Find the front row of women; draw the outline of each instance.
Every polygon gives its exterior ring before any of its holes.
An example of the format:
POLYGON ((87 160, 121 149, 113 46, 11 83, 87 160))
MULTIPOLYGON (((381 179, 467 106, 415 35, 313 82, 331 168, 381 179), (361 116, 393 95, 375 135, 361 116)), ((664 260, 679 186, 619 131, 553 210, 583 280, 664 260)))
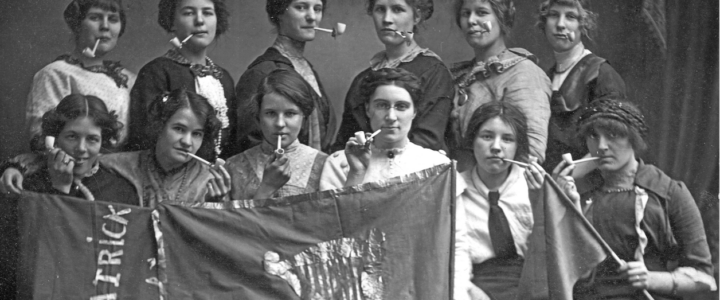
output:
MULTIPOLYGON (((285 70, 274 71, 260 83, 254 99, 254 111, 264 139, 261 144, 230 158, 226 164, 215 158, 215 140, 221 125, 206 98, 181 89, 156 98, 151 106, 155 145, 152 150, 100 155, 122 127, 113 112, 109 112, 101 100, 93 96, 71 95, 43 116, 42 130, 44 135, 57 137, 44 153, 22 155, 6 163, 2 179, 4 189, 19 194, 22 189, 153 207, 159 203, 193 205, 208 201, 270 198, 337 188, 386 179, 449 162, 443 154, 412 144, 407 137, 416 113, 416 100, 422 97, 418 77, 402 69, 380 69, 369 74, 360 87, 371 129, 380 132, 373 137, 361 131, 348 140, 344 149, 328 156, 297 141, 299 136, 307 135, 308 114, 313 111, 312 88, 297 73, 285 70), (215 162, 211 167, 191 158, 190 153, 215 162)), ((570 175, 575 166, 563 161, 553 170, 553 176, 616 254, 627 263, 620 266, 610 261, 604 262, 574 287, 574 298, 641 299, 645 289, 657 299, 675 299, 682 295, 709 290, 715 288, 709 251, 698 208, 683 183, 671 179, 656 167, 645 164, 636 155, 646 148, 644 140, 647 129, 642 114, 632 105, 614 100, 600 99, 585 108, 578 123, 578 137, 591 155, 600 158, 597 169, 577 182, 570 175)), ((527 120, 521 110, 503 100, 482 105, 470 117, 464 147, 471 150, 476 164, 473 168, 460 174, 462 188, 458 200, 455 299, 515 299, 533 224, 533 195, 542 187, 545 173, 530 152, 527 120), (505 159, 524 161, 530 166, 524 168, 509 163, 505 159)))

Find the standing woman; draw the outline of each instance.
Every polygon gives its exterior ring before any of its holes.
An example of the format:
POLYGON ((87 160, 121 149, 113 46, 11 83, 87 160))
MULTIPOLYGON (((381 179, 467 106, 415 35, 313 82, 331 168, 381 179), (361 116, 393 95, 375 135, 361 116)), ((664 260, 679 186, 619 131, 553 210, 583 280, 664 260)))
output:
POLYGON ((540 161, 544 161, 547 138, 547 128, 550 115, 549 99, 550 95, 550 81, 544 73, 535 63, 536 57, 526 50, 519 48, 507 48, 506 41, 514 22, 515 8, 512 0, 455 0, 455 14, 456 22, 469 45, 474 49, 475 57, 471 60, 454 64, 451 70, 458 89, 453 116, 453 141, 455 145, 450 153, 459 161, 461 166, 465 163, 473 164, 471 149, 465 149, 460 145, 465 138, 469 121, 475 110, 483 104, 494 101, 503 101, 511 103, 520 109, 527 118, 528 136, 530 149, 529 154, 535 156, 540 161))
POLYGON ((590 34, 596 27, 596 14, 588 10, 588 0, 548 0, 540 5, 538 26, 545 35, 546 40, 553 50, 556 62, 554 66, 548 71, 548 75, 552 80, 552 90, 551 105, 552 115, 550 120, 547 159, 544 167, 549 170, 560 162, 562 154, 571 153, 573 157, 581 157, 587 154, 586 149, 575 139, 576 129, 575 125, 580 115, 580 108, 595 100, 604 98, 621 99, 626 99, 625 84, 622 78, 613 68, 606 59, 597 56, 585 48, 582 38, 590 39, 590 34))
POLYGON ((307 117, 313 112, 312 89, 302 77, 294 71, 278 69, 262 80, 253 101, 256 105, 253 108, 263 134, 263 143, 228 159, 226 167, 230 172, 232 183, 231 199, 263 199, 315 192, 319 189, 320 174, 327 155, 299 142, 299 136, 307 133, 307 117))
POLYGON ((315 149, 327 152, 333 139, 337 124, 334 110, 323 88, 318 75, 304 56, 304 50, 306 43, 315 40, 315 32, 314 28, 320 25, 326 5, 326 0, 266 0, 266 12, 278 35, 273 45, 251 63, 238 81, 236 88, 238 99, 236 111, 238 121, 236 138, 232 140, 239 144, 234 153, 239 153, 259 144, 264 140, 262 133, 251 108, 254 104, 252 99, 262 79, 276 69, 295 70, 313 89, 312 98, 315 108, 311 114, 306 116, 308 124, 308 135, 300 137, 300 142, 315 149))
POLYGON ((235 102, 235 96, 233 88, 233 80, 228 72, 214 63, 207 55, 207 48, 214 42, 216 38, 226 32, 229 26, 229 13, 223 0, 159 0, 158 24, 169 33, 173 33, 181 41, 192 35, 179 49, 175 48, 171 49, 161 57, 155 59, 144 66, 139 72, 137 85, 132 89, 129 127, 130 137, 126 149, 130 151, 148 149, 154 147, 154 141, 150 139, 149 125, 154 121, 148 113, 149 107, 153 100, 163 93, 182 88, 196 93, 206 98, 213 107, 222 126, 214 148, 221 157, 229 156, 230 139, 232 124, 235 124, 234 114, 230 113, 235 102))
POLYGON ((351 85, 346 97, 342 122, 333 151, 343 149, 346 141, 358 131, 370 131, 370 124, 366 114, 365 101, 360 94, 360 84, 369 73, 384 68, 402 68, 411 72, 421 79, 424 98, 417 99, 416 115, 408 136, 412 143, 430 149, 448 151, 445 134, 452 107, 453 88, 452 79, 448 70, 438 55, 426 48, 420 47, 413 38, 418 31, 418 25, 431 17, 434 9, 432 0, 367 0, 367 13, 372 17, 379 40, 385 45, 385 49, 370 59, 370 67, 356 76, 351 85))
MULTIPOLYGON (((104 100, 109 110, 117 112, 120 123, 127 124, 129 109, 130 91, 135 81, 135 75, 121 66, 119 62, 102 59, 114 49, 119 39, 125 31, 126 17, 124 9, 120 0, 73 0, 64 11, 64 20, 74 35, 75 47, 71 53, 62 55, 36 73, 34 77, 26 108, 26 123, 33 150, 37 149, 40 142, 38 138, 41 132, 42 116, 48 111, 56 107, 63 98, 71 94, 92 95, 104 100), (94 49, 94 57, 83 54, 83 49, 94 49)), ((108 149, 119 147, 127 139, 127 130, 123 129, 117 137, 107 145, 108 149)))
POLYGON ((684 184, 669 177, 657 167, 644 163, 637 155, 647 148, 644 139, 648 129, 639 110, 631 104, 609 99, 600 99, 592 102, 582 110, 577 124, 580 142, 592 156, 600 158, 597 169, 577 182, 577 188, 570 174, 576 166, 563 160, 554 170, 553 176, 569 198, 579 204, 587 219, 618 257, 628 263, 619 266, 611 259, 598 265, 588 279, 579 281, 575 286, 573 299, 645 299, 641 290, 646 289, 656 299, 676 299, 696 293, 715 290, 716 286, 708 244, 699 210, 692 196, 684 184))

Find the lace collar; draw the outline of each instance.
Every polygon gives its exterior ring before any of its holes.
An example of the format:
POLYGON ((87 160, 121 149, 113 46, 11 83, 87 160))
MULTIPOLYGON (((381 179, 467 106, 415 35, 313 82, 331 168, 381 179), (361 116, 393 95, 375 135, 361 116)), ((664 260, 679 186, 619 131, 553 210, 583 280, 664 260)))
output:
POLYGON ((70 64, 79 66, 83 69, 91 72, 104 74, 114 80, 118 88, 128 88, 127 82, 129 77, 121 72, 125 69, 118 61, 114 61, 104 60, 102 65, 89 66, 87 67, 78 59, 68 54, 64 54, 55 59, 55 61, 61 60, 66 62, 70 64))
POLYGON ((210 58, 206 57, 207 65, 196 64, 192 63, 179 52, 175 49, 171 49, 165 53, 164 57, 172 60, 180 64, 189 66, 190 69, 196 77, 204 77, 209 75, 219 80, 223 77, 223 73, 221 68, 215 64, 210 58))
POLYGON ((384 68, 394 68, 398 67, 402 63, 407 63, 413 61, 417 56, 421 55, 433 57, 440 59, 440 57, 432 51, 427 48, 421 48, 418 46, 412 48, 409 52, 397 59, 389 60, 386 55, 386 51, 382 51, 376 54, 371 58, 370 63, 371 69, 374 71, 384 68))
POLYGON ((455 63, 451 69, 452 74, 455 82, 459 87, 463 88, 468 86, 478 78, 477 74, 482 74, 485 79, 491 76, 493 72, 499 74, 519 63, 528 59, 535 59, 534 55, 526 50, 521 48, 509 48, 511 49, 506 49, 497 55, 490 58, 486 61, 482 61, 478 62, 474 59, 469 61, 455 63))
POLYGON ((275 41, 272 46, 274 48, 280 52, 284 56, 288 58, 299 59, 305 59, 303 55, 303 50, 297 49, 293 44, 293 40, 289 37, 282 35, 278 35, 275 41))

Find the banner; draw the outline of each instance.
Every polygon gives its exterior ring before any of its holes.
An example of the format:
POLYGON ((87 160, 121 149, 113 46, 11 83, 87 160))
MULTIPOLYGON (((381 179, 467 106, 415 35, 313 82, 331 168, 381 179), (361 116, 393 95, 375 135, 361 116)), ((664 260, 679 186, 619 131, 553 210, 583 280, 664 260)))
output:
POLYGON ((541 194, 534 194, 532 200, 535 226, 529 239, 528 254, 523 271, 518 299, 572 299, 573 288, 577 280, 588 274, 609 255, 610 249, 580 211, 563 192, 549 175, 546 176, 541 194))
POLYGON ((343 189, 262 201, 238 200, 225 203, 208 203, 198 208, 160 205, 155 210, 97 201, 93 202, 50 195, 24 194, 19 201, 20 256, 18 289, 22 299, 377 299, 450 299, 453 244, 454 169, 449 164, 381 182, 370 183, 343 189))

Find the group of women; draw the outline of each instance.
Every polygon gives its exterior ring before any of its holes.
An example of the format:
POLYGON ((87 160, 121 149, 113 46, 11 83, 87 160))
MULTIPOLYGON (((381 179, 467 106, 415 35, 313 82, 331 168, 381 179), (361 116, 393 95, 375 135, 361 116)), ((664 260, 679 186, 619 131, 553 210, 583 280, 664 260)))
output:
POLYGON ((436 53, 417 44, 418 26, 433 15, 433 0, 367 0, 367 12, 385 49, 370 59, 370 67, 356 75, 346 96, 341 122, 336 121, 334 110, 313 67, 303 54, 306 43, 312 41, 327 4, 325 0, 266 0, 266 12, 278 35, 274 43, 249 65, 235 86, 230 74, 207 57, 207 48, 229 28, 229 12, 223 0, 159 0, 158 24, 177 38, 177 46, 144 66, 136 77, 117 62, 103 60, 125 31, 126 15, 120 0, 72 0, 63 14, 75 37, 76 48, 40 70, 34 77, 26 114, 33 152, 20 155, 3 163, 2 186, 11 195, 27 190, 152 207, 160 203, 193 206, 204 202, 237 199, 264 199, 335 189, 391 178, 457 160, 459 168, 455 261, 455 299, 515 299, 533 224, 533 210, 547 170, 624 263, 604 262, 574 286, 574 297, 581 299, 640 299, 646 290, 657 299, 671 299, 715 288, 708 245, 696 205, 686 187, 640 159, 648 129, 640 111, 626 99, 624 81, 608 62, 583 47, 597 24, 586 0, 547 0, 540 6, 537 25, 555 54, 556 64, 545 74, 527 50, 505 46, 514 22, 515 8, 512 0, 456 0, 453 7, 455 21, 475 56, 448 69, 436 53), (560 157, 565 153, 599 159, 583 167, 560 157))

